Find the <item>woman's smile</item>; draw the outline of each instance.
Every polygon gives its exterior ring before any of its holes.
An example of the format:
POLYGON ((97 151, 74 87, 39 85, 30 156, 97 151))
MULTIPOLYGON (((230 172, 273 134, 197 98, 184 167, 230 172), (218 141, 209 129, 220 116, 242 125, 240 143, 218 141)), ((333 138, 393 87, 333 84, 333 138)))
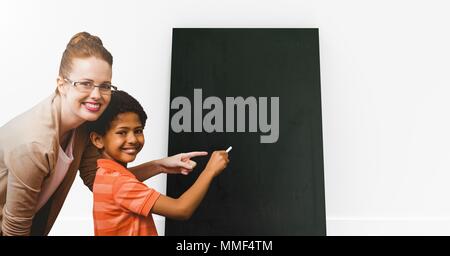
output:
POLYGON ((97 102, 83 102, 82 105, 89 111, 94 112, 98 112, 100 110, 101 104, 97 102))

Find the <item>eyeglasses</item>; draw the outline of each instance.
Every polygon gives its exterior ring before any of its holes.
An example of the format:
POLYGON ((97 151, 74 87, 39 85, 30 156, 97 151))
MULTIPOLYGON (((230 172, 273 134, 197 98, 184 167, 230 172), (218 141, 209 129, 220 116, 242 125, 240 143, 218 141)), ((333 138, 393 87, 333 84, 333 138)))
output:
POLYGON ((117 87, 107 83, 96 85, 91 81, 73 81, 69 79, 65 78, 64 79, 64 80, 74 86, 81 92, 87 93, 91 93, 95 88, 96 87, 98 87, 101 94, 108 95, 117 90, 117 87))

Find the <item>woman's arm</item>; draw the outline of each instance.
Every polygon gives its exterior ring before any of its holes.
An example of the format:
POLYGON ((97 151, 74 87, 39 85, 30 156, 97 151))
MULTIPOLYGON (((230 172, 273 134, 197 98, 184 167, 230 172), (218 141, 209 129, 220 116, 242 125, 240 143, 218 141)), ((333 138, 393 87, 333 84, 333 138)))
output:
POLYGON ((132 167, 128 169, 128 170, 134 174, 139 181, 144 181, 151 177, 152 177, 163 172, 163 168, 162 168, 160 163, 159 160, 153 160, 155 161, 150 161, 137 166, 132 167))
POLYGON ((136 177, 140 181, 144 181, 151 177, 161 173, 176 174, 182 174, 186 175, 193 170, 196 165, 196 162, 192 161, 191 158, 199 156, 204 156, 208 154, 207 152, 191 152, 187 153, 182 153, 169 157, 144 163, 144 164, 129 168, 129 169, 136 177))
POLYGON ((97 170, 97 161, 101 156, 101 155, 98 150, 90 141, 87 141, 86 144, 83 154, 81 158, 79 169, 79 174, 83 181, 86 186, 92 191, 93 189, 93 185, 95 178, 97 170))
POLYGON ((224 151, 215 151, 212 155, 207 165, 194 184, 177 199, 175 199, 162 195, 159 197, 152 208, 152 213, 175 219, 185 220, 190 218, 204 197, 214 177, 221 173, 223 169, 225 169, 229 161, 228 154, 224 151))
POLYGON ((16 149, 5 154, 5 163, 7 163, 8 173, 6 200, 3 211, 1 231, 2 235, 13 236, 19 236, 30 235, 33 218, 35 214, 37 202, 43 181, 48 174, 50 167, 46 164, 53 160, 51 156, 41 152, 46 152, 45 148, 36 143, 29 145, 24 145, 16 148, 16 149))

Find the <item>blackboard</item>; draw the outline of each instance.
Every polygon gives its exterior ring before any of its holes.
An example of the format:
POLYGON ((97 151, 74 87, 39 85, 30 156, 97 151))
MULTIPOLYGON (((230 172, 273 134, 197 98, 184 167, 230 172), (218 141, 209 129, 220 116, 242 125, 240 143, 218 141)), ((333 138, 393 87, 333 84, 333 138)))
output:
MULTIPOLYGON (((319 40, 318 29, 201 29, 182 28, 173 30, 170 98, 173 105, 175 97, 184 97, 191 102, 190 132, 177 130, 171 123, 181 107, 170 109, 168 155, 184 152, 204 150, 209 152, 234 146, 229 156, 231 161, 226 170, 214 180, 205 198, 190 220, 184 221, 166 220, 165 235, 326 235, 321 104, 319 52, 319 40), (250 129, 253 113, 248 105, 245 109, 245 130, 238 131, 238 110, 234 109, 234 132, 226 132, 226 102, 227 98, 255 98, 259 112, 264 107, 267 111, 267 122, 274 121, 271 111, 274 97, 279 99, 278 124, 278 136, 275 141, 275 133, 271 138, 272 142, 262 142, 265 133, 259 127, 250 129), (223 104, 222 130, 218 128, 212 132, 206 131, 199 122, 213 109, 200 109, 201 117, 195 117, 195 112, 205 99, 213 96, 219 98, 223 104), (259 100, 266 98, 266 107, 259 100)), ((209 156, 194 159, 199 165, 189 176, 177 175, 168 175, 167 194, 177 198, 192 185, 208 161, 209 156)), ((190 120, 179 119, 180 123, 190 120)), ((257 125, 261 117, 257 115, 257 125)))

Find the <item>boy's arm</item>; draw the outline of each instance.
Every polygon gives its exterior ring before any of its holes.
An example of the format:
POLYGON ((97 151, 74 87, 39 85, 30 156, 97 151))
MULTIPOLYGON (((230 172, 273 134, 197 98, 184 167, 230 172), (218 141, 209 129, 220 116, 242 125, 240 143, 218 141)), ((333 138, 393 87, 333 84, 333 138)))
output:
POLYGON ((212 180, 224 169, 225 169, 229 161, 228 158, 228 154, 224 151, 215 151, 212 155, 204 171, 200 175, 193 185, 177 199, 175 199, 162 195, 159 197, 152 208, 152 213, 164 216, 169 218, 185 220, 190 218, 204 197, 209 188, 212 180))

